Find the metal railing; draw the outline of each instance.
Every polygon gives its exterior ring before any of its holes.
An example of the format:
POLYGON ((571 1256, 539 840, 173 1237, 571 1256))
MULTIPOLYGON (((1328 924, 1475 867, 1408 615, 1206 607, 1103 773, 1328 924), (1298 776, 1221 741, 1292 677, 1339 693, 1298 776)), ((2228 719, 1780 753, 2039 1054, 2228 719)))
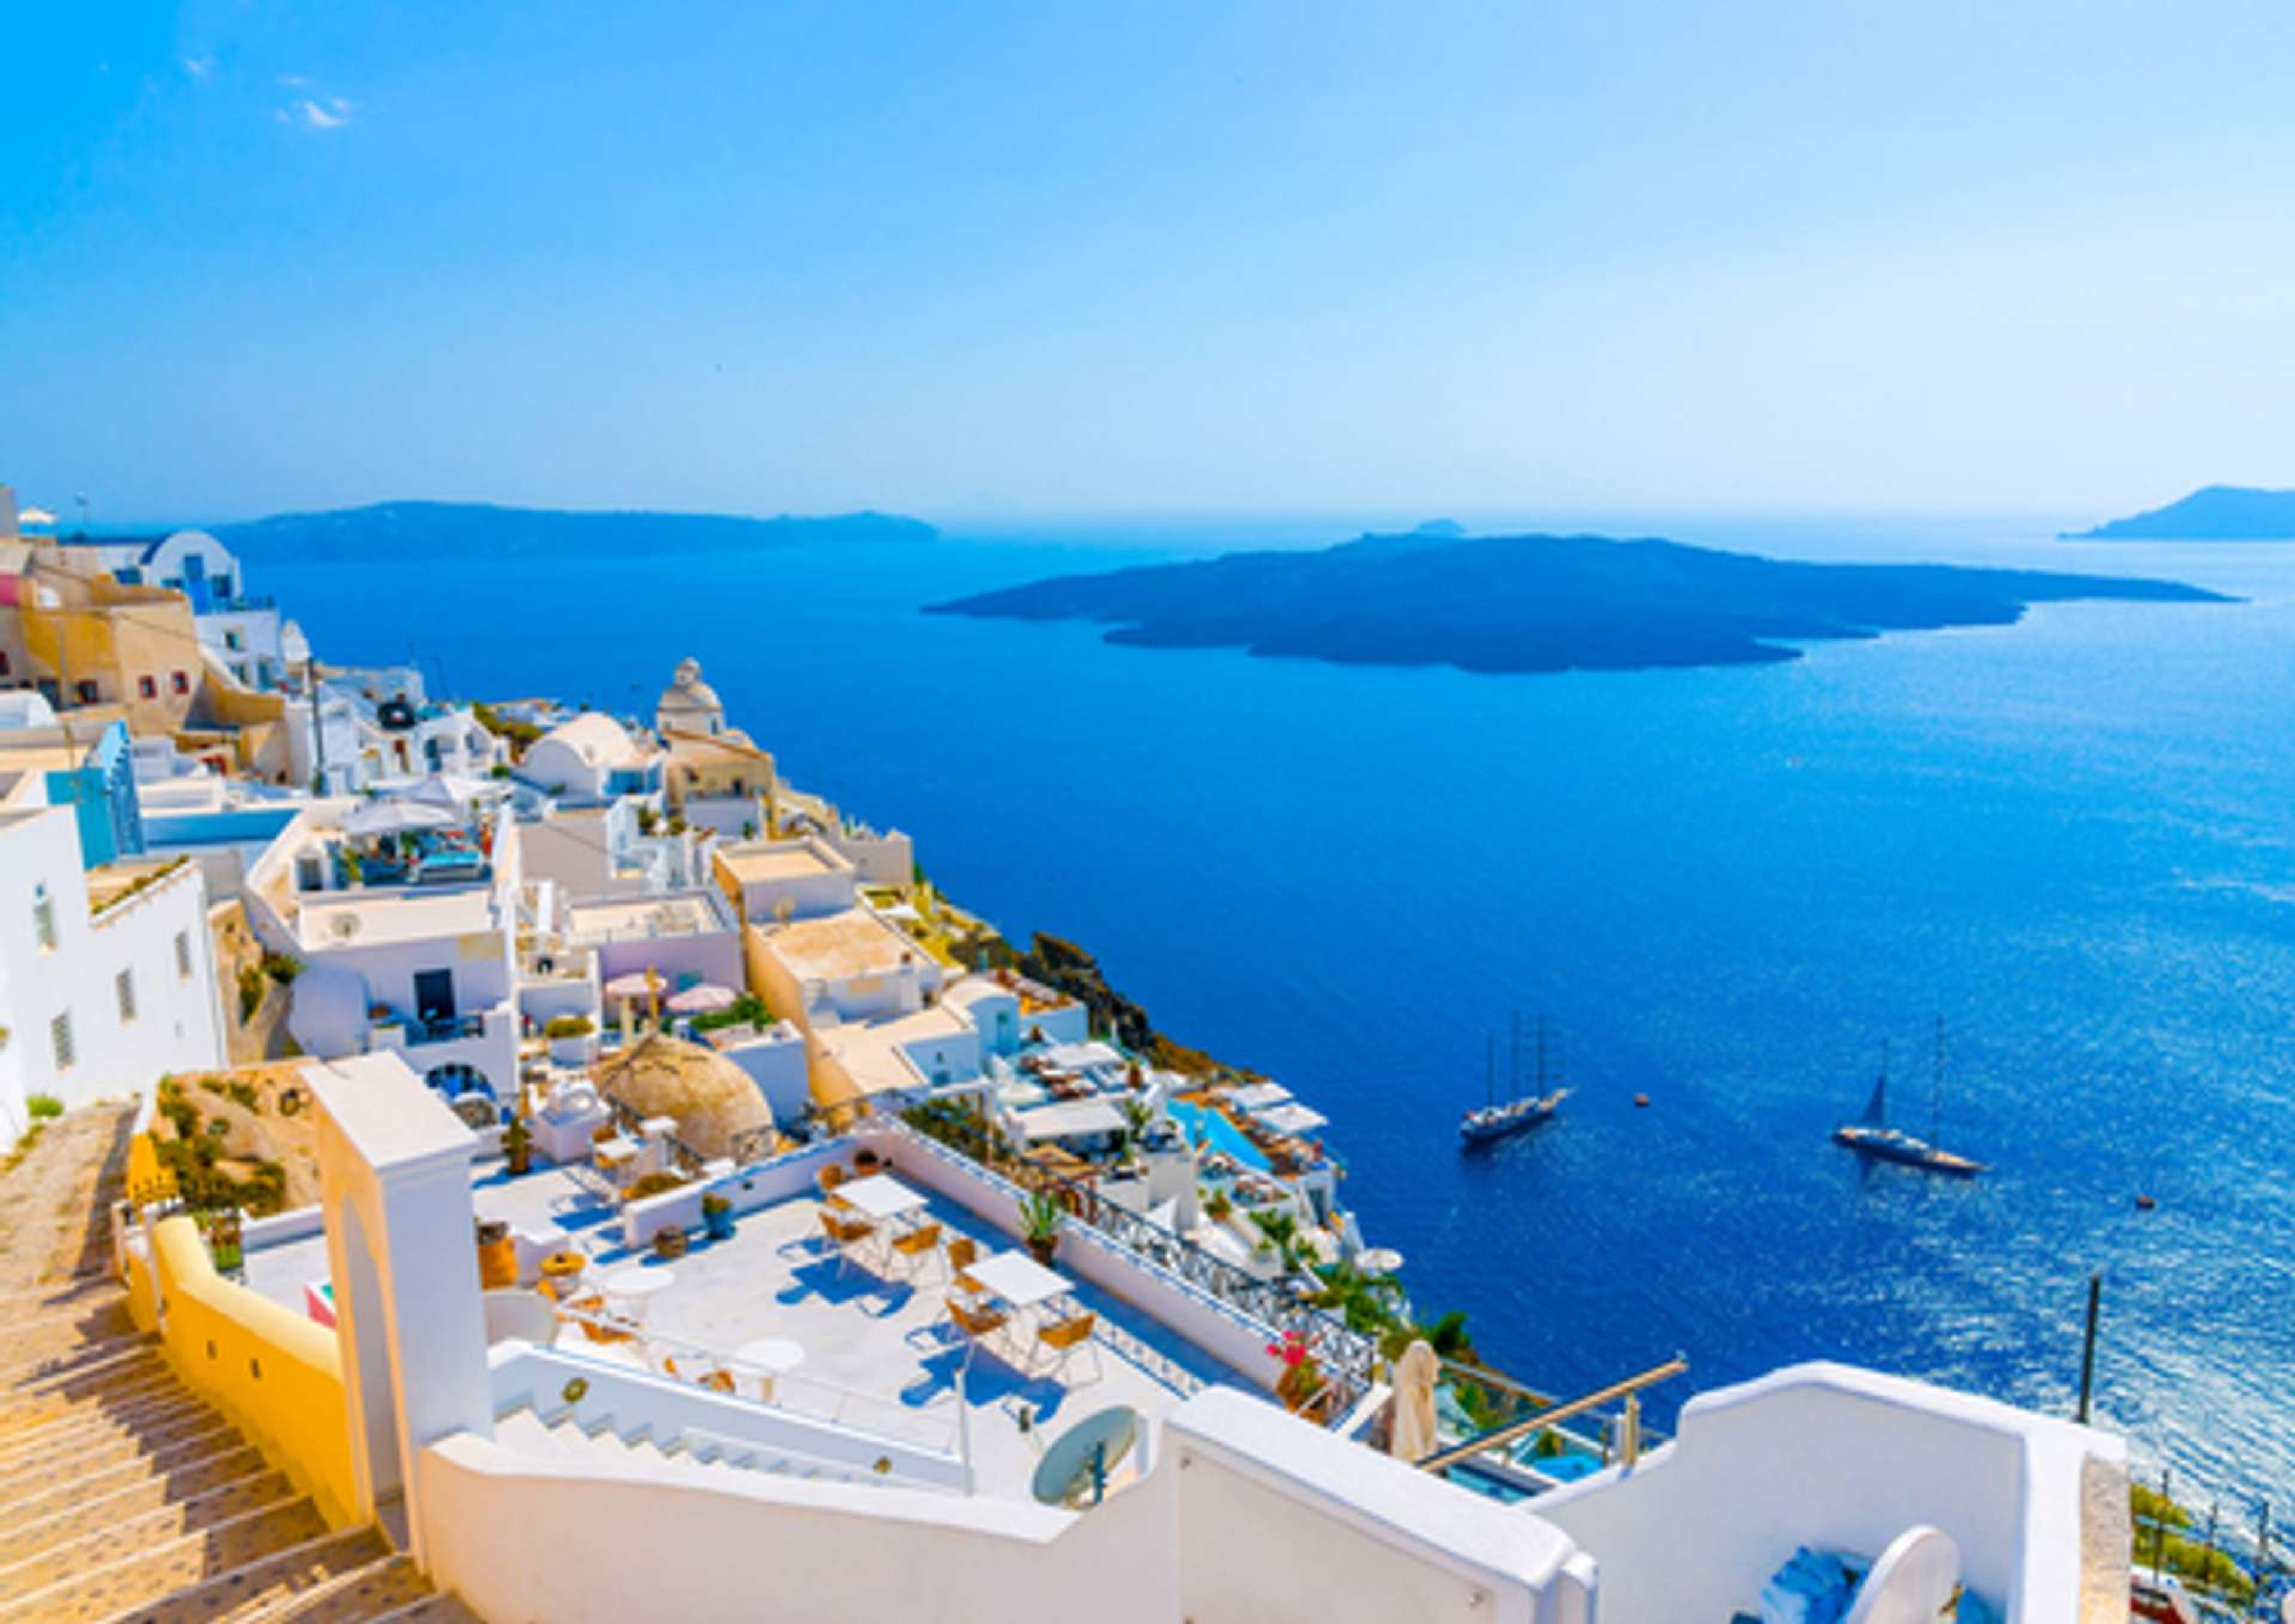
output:
MULTIPOLYGON (((775 1372, 691 1339, 663 1334, 638 1321, 560 1305, 556 1311, 562 1325, 596 1332, 604 1342, 633 1342, 644 1351, 644 1367, 608 1364, 608 1370, 633 1376, 649 1375, 772 1411, 824 1424, 860 1438, 894 1443, 947 1460, 962 1462, 967 1438, 958 1412, 962 1401, 960 1390, 952 1389, 940 1406, 922 1407, 870 1393, 800 1371, 775 1372), (721 1375, 731 1383, 731 1391, 709 1384, 709 1378, 721 1375)), ((579 1354, 579 1343, 561 1346, 560 1352, 579 1354)))
POLYGON ((1378 1355, 1376 1341, 1304 1300, 1287 1280, 1264 1280, 1209 1253, 1176 1232, 1098 1194, 1095 1189, 1022 1160, 991 1166, 897 1117, 878 1120, 933 1154, 958 1159, 975 1175, 1005 1186, 1015 1194, 1047 1195, 1058 1202, 1069 1218, 1160 1271, 1251 1319, 1271 1337, 1296 1331, 1335 1390, 1328 1404, 1331 1417, 1344 1416, 1371 1386, 1378 1355))
POLYGON ((1416 1461, 1419 1469, 1436 1473, 1509 1447, 1522 1439, 1615 1404, 1622 1404, 1615 1426, 1605 1429, 1604 1465, 1613 1464, 1612 1457, 1628 1466, 1637 1464, 1646 1442, 1641 1419, 1639 1394, 1646 1388, 1684 1374, 1689 1368, 1686 1358, 1678 1355, 1643 1372, 1559 1404, 1496 1373, 1444 1363, 1444 1371, 1494 1387, 1536 1407, 1529 1416, 1517 1417, 1416 1461))

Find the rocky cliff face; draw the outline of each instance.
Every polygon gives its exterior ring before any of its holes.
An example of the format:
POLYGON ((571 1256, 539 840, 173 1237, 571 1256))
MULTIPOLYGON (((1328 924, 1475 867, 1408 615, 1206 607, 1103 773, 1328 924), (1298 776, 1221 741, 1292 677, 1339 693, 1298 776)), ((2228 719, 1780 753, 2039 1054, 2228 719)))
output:
POLYGON ((1227 1072, 1247 1076, 1237 1068, 1224 1066, 1205 1052, 1181 1045, 1156 1032, 1145 1008, 1111 987, 1094 956, 1075 943, 1041 932, 1034 934, 1029 951, 1018 957, 1016 967, 1025 975, 1082 1001, 1089 1009, 1094 1029, 1110 1033, 1122 1046, 1149 1057, 1158 1066, 1195 1074, 1227 1072))

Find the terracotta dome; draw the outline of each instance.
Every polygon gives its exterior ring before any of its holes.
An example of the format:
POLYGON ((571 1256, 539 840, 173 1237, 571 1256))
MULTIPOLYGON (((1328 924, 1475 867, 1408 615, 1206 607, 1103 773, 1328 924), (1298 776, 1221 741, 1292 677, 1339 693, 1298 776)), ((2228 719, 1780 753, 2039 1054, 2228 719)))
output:
POLYGON ((772 1123, 772 1114, 755 1083, 742 1070, 708 1048, 651 1032, 599 1065, 593 1076, 599 1090, 644 1116, 666 1116, 676 1120, 678 1138, 705 1157, 731 1156, 737 1136, 772 1123))

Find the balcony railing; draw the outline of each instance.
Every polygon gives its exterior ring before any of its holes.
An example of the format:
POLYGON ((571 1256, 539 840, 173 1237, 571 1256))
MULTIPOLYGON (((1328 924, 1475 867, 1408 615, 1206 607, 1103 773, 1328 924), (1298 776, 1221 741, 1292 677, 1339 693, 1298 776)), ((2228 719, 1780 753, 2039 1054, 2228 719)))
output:
POLYGON ((933 1155, 959 1161, 973 1175, 1016 1190, 1051 1196, 1070 1217, 1147 1264, 1244 1316, 1271 1335, 1295 1331, 1305 1339, 1311 1355, 1332 1384, 1330 1397, 1316 1412, 1329 1421, 1342 1419, 1369 1390, 1379 1354, 1376 1341, 1303 1299, 1288 1281, 1262 1279, 1203 1249, 1183 1236, 1074 1181, 1025 1161, 1011 1161, 992 1170, 955 1147, 894 1116, 877 1119, 933 1155))
POLYGON ((404 1023, 407 1044, 412 1047, 476 1039, 485 1036, 485 1018, 478 1014, 412 1020, 404 1023))

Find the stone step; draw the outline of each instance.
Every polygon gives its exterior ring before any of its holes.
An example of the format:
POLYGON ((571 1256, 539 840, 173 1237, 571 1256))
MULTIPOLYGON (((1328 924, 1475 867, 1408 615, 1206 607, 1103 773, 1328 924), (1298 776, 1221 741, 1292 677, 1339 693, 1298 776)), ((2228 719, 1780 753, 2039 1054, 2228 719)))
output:
POLYGON ((368 1624, 485 1624, 459 1597, 434 1592, 422 1599, 397 1612, 370 1620, 368 1624))
POLYGON ((132 1394, 127 1402, 99 1402, 68 1413, 45 1424, 0 1435, 0 1476, 12 1472, 18 1464, 53 1450, 68 1449, 121 1434, 141 1434, 164 1427, 179 1416, 209 1412, 205 1401, 179 1384, 171 1383, 148 1391, 132 1394))
POLYGON ((116 1382, 133 1377, 153 1367, 166 1367, 156 1343, 140 1343, 101 1352, 64 1355, 50 1360, 44 1369, 0 1386, 0 1424, 9 1421, 24 1408, 58 1394, 77 1397, 94 1393, 116 1382))
POLYGON ((0 1387, 13 1391, 41 1382, 61 1371, 101 1364, 114 1357, 140 1348, 156 1349, 159 1339, 152 1334, 130 1330, 127 1334, 98 1338, 80 1337, 75 1334, 56 1345, 18 1359, 13 1338, 0 1355, 6 1362, 0 1365, 0 1387))
POLYGON ((0 1534, 0 1569, 131 1522, 151 1518, 179 1534, 273 1502, 289 1492, 289 1479, 268 1466, 251 1447, 228 1451, 215 1467, 127 1481, 117 1489, 92 1495, 58 1491, 53 1508, 30 1518, 15 1518, 0 1534))
POLYGON ((36 1325, 22 1326, 0 1316, 0 1323, 8 1323, 11 1330, 0 1349, 0 1377, 12 1381, 19 1375, 61 1354, 78 1353, 145 1337, 124 1312, 105 1309, 86 1313, 72 1312, 36 1325))
POLYGON ((215 1410, 200 1406, 145 1432, 134 1432, 78 1442, 68 1451, 35 1451, 0 1468, 0 1506, 59 1480, 78 1480, 102 1474, 118 1465, 161 1457, 183 1444, 229 1428, 229 1423, 215 1410))
POLYGON ((67 1277, 57 1280, 17 1287, 0 1293, 0 1318, 18 1312, 106 1297, 125 1301, 126 1289, 109 1274, 99 1270, 67 1277))
POLYGON ((379 1620, 401 1618, 437 1595, 409 1556, 390 1553, 324 1587, 298 1595, 282 1607, 264 1614, 260 1624, 376 1624, 379 1620))
POLYGON ((372 1527, 323 1535, 234 1566, 188 1573, 160 1596, 120 1609, 81 1611, 17 1620, 0 1612, 8 1624, 249 1624, 275 1616, 339 1580, 389 1556, 388 1542, 372 1527))
POLYGON ((214 1433, 203 1434, 148 1461, 122 1463, 105 1473, 52 1485, 12 1503, 0 1503, 0 1525, 29 1524, 86 1506, 92 1508, 102 1505, 147 1506, 196 1494, 266 1468, 261 1452, 226 1427, 214 1433))
MULTIPOLYGON (((9 1624, 91 1624, 126 1614, 156 1622, 167 1615, 186 1620, 224 1618, 254 1596, 282 1598, 333 1575, 343 1564, 326 1560, 333 1546, 355 1545, 360 1532, 379 1546, 380 1537, 364 1530, 347 1536, 331 1534, 308 1498, 299 1498, 248 1514, 102 1563, 82 1563, 66 1578, 0 1604, 0 1620, 9 1624)), ((361 1550, 358 1560, 370 1560, 376 1552, 361 1550)))
POLYGON ((61 1380, 46 1389, 0 1408, 0 1440, 7 1440, 78 1415, 92 1413, 107 1405, 127 1406, 182 1387, 165 1360, 154 1355, 138 1363, 84 1376, 61 1380))
POLYGON ((163 1506, 140 1515, 113 1520, 71 1537, 55 1538, 34 1555, 0 1568, 0 1604, 47 1587, 80 1572, 107 1566, 144 1552, 160 1549, 189 1536, 292 1504, 301 1498, 281 1473, 252 1477, 197 1498, 163 1506))

